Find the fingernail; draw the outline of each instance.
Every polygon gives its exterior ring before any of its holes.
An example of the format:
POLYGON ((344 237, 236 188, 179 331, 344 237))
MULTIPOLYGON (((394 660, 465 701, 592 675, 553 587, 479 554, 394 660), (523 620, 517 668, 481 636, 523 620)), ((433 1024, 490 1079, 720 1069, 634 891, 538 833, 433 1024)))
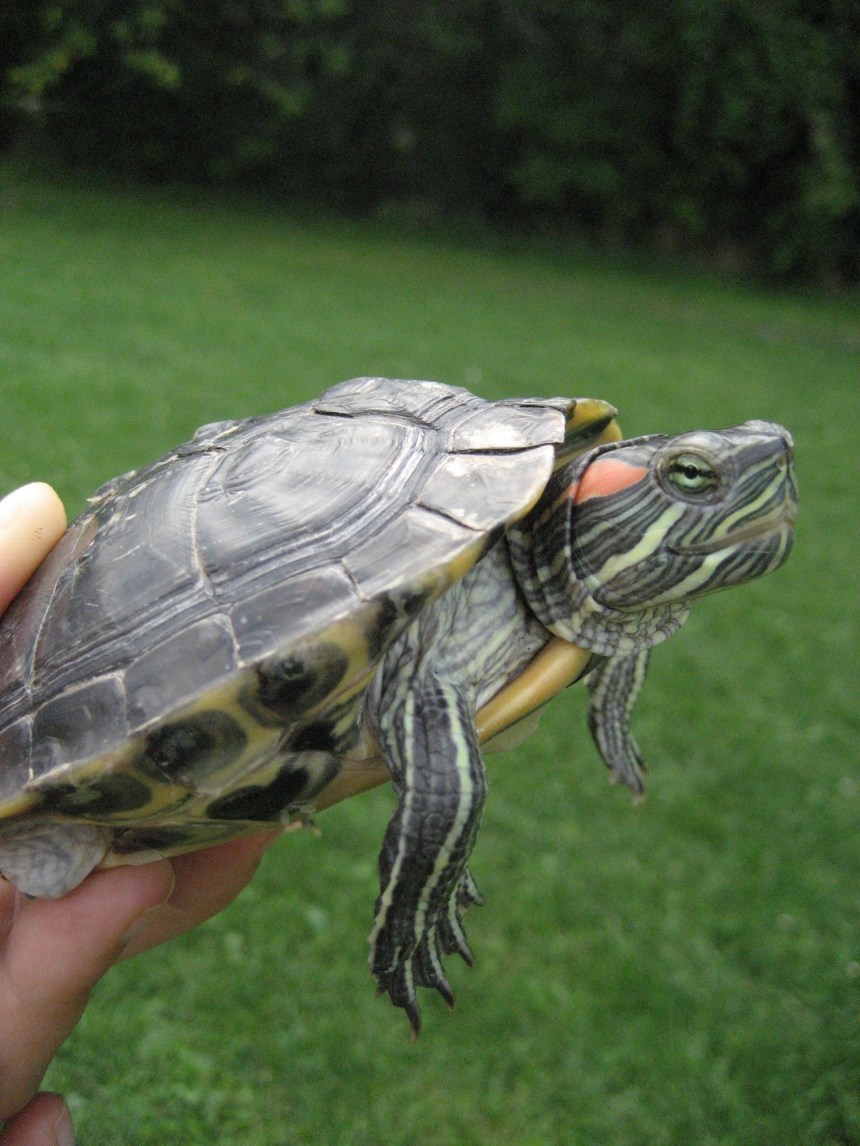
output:
POLYGON ((56 1146, 74 1146, 75 1142, 75 1134, 70 1112, 63 1101, 62 1108, 54 1124, 54 1133, 56 1146))

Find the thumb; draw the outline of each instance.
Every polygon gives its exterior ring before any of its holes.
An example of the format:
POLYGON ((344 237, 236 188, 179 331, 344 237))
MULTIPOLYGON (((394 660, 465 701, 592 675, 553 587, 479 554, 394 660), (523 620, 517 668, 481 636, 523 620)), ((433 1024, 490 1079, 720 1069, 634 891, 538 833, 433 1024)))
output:
POLYGON ((49 485, 37 482, 16 489, 0 501, 0 614, 26 580, 35 570, 63 533, 66 523, 65 511, 59 497, 49 485))

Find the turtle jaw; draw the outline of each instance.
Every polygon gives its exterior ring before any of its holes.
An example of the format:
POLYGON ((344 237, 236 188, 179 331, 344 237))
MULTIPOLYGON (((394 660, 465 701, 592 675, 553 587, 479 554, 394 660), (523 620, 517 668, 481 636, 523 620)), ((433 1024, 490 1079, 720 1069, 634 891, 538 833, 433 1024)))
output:
POLYGON ((651 604, 662 604, 683 599, 689 601, 732 586, 742 584, 774 572, 784 565, 792 551, 797 510, 797 500, 787 491, 786 496, 778 506, 732 533, 719 533, 705 541, 667 545, 666 552, 686 573, 667 592, 652 599, 651 604))
POLYGON ((669 552, 680 558, 701 556, 705 557, 718 553, 725 557, 740 550, 771 549, 771 540, 779 539, 779 549, 784 549, 786 558, 791 546, 797 514, 797 502, 787 497, 782 504, 773 512, 734 533, 715 537, 703 542, 668 546, 669 552))

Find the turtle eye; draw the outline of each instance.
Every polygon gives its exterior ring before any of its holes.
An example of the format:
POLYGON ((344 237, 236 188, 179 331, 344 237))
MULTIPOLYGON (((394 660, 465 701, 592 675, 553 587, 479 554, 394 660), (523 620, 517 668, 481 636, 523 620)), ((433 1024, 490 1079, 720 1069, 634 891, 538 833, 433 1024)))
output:
POLYGON ((681 454, 671 459, 668 464, 666 473, 669 481, 682 493, 688 495, 695 495, 712 491, 718 485, 719 477, 714 468, 700 456, 692 454, 681 454))

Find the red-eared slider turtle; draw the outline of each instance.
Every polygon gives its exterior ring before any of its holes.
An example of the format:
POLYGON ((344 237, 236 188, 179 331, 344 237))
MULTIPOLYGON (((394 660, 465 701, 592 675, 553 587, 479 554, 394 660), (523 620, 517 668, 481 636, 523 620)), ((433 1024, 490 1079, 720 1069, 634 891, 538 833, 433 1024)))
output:
POLYGON ((27 894, 58 898, 96 868, 198 848, 274 822, 310 816, 349 771, 360 774, 382 760, 399 798, 383 842, 370 962, 377 983, 419 1028, 415 986, 433 987, 451 1002, 441 956, 455 951, 471 962, 460 909, 480 899, 467 865, 479 825, 486 786, 480 743, 539 707, 577 675, 589 671, 591 729, 613 775, 640 792, 643 766, 629 730, 629 712, 643 679, 648 651, 682 624, 691 598, 765 574, 786 561, 796 506, 791 437, 778 425, 756 420, 730 430, 620 441, 611 406, 595 400, 484 401, 464 390, 430 382, 364 378, 336 386, 314 401, 272 416, 208 426, 165 458, 102 487, 9 610, 0 627, 0 871, 27 894))

